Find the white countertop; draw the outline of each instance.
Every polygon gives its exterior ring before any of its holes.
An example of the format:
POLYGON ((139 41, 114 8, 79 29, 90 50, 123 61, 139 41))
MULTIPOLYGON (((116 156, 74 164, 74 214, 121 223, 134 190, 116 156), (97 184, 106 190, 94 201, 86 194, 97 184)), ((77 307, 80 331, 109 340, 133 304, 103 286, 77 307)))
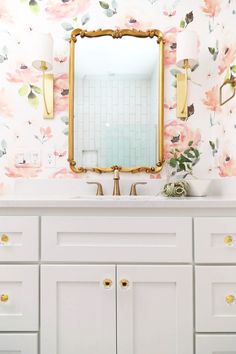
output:
POLYGON ((215 209, 220 208, 236 208, 236 196, 222 196, 175 198, 169 198, 158 196, 146 196, 130 197, 126 196, 116 197, 108 196, 100 197, 86 196, 74 197, 54 195, 49 196, 47 195, 36 196, 32 195, 9 195, 5 196, 0 196, 0 208, 159 208, 163 209, 170 208, 211 208, 215 209))

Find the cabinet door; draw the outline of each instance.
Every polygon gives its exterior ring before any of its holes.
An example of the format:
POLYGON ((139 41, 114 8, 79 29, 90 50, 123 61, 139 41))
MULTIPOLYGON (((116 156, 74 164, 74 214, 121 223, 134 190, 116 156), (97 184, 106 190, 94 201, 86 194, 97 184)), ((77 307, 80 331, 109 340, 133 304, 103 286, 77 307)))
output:
POLYGON ((118 354, 193 354, 193 305, 192 282, 192 266, 152 266, 119 266, 117 273, 117 321, 118 325, 117 332, 117 340, 118 354))
POLYGON ((37 354, 38 352, 38 341, 37 334, 13 334, 10 333, 6 334, 0 334, 0 354, 37 354))
POLYGON ((109 265, 43 265, 41 268, 41 354, 116 354, 116 308, 115 301, 116 295, 115 272, 115 266, 109 265))
POLYGON ((196 328, 197 332, 236 332, 236 266, 196 266, 196 328))
POLYGON ((0 331, 37 331, 38 329, 39 284, 39 270, 37 265, 0 265, 0 331))
POLYGON ((196 354, 236 354, 236 335, 215 335, 211 334, 209 335, 197 335, 196 338, 196 354))

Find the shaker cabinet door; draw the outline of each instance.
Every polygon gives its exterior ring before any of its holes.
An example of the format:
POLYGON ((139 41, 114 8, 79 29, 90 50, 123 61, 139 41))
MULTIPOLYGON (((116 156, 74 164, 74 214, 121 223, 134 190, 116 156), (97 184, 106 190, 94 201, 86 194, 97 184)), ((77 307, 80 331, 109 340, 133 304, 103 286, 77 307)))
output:
POLYGON ((0 354, 37 354, 38 352, 38 336, 36 333, 28 334, 30 333, 24 334, 9 333, 5 334, 1 333, 0 336, 0 354))
POLYGON ((193 321, 192 266, 157 266, 153 265, 131 266, 123 266, 118 266, 117 277, 117 342, 118 354, 193 354, 193 321))
POLYGON ((42 265, 41 270, 41 354, 116 354, 116 306, 115 302, 116 296, 115 271, 115 266, 109 265, 42 265))

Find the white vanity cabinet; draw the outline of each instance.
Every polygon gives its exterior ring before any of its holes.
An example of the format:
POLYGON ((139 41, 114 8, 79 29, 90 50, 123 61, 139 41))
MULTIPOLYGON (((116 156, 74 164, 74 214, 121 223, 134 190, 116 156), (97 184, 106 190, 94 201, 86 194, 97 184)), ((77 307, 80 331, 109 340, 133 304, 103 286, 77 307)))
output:
POLYGON ((26 206, 22 209, 1 209, 0 226, 0 354, 217 354, 236 354, 236 201, 228 208, 212 209, 216 203, 199 206, 188 200, 164 200, 141 206, 120 201, 110 202, 89 201, 89 207, 84 201, 61 201, 49 202, 40 208, 34 204, 32 208, 23 200, 26 206), (187 202, 191 207, 182 207, 187 202))

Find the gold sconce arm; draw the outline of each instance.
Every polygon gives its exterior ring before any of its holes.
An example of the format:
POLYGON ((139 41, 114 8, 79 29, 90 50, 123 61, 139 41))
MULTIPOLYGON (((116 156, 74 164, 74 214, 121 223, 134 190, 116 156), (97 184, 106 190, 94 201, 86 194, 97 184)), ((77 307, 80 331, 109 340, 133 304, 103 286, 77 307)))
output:
POLYGON ((177 117, 181 119, 182 120, 186 120, 188 117, 188 90, 188 75, 189 63, 187 59, 185 59, 183 69, 185 69, 185 73, 178 73, 177 76, 177 117))
POLYGON ((53 118, 54 114, 53 109, 53 74, 47 74, 46 75, 45 70, 43 70, 43 96, 44 108, 44 112, 43 114, 44 118, 50 119, 53 118))
POLYGON ((220 104, 221 106, 225 104, 229 101, 235 96, 236 92, 236 78, 231 78, 233 79, 228 79, 224 81, 224 82, 220 87, 220 104), (223 102, 223 87, 228 84, 230 84, 233 89, 233 91, 232 95, 225 100, 223 102))

